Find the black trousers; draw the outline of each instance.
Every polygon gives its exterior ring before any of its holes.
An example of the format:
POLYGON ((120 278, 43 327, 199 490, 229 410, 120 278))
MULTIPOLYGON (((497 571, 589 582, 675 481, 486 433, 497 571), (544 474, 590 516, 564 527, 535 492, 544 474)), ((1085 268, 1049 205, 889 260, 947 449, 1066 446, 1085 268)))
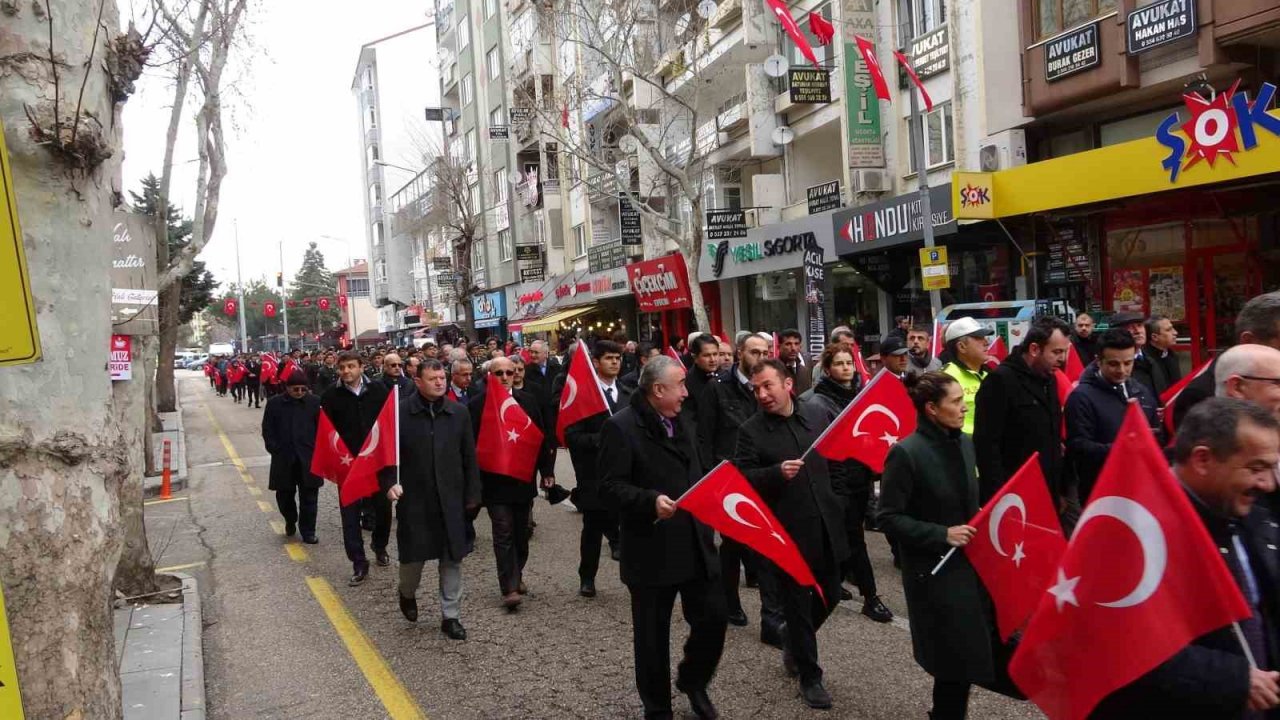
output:
POLYGON ((636 681, 646 717, 670 717, 672 711, 670 677, 670 627, 675 598, 679 594, 684 618, 690 630, 677 671, 677 687, 683 690, 705 689, 716 671, 724 646, 727 624, 723 594, 718 581, 695 579, 679 585, 653 587, 629 586, 632 607, 634 658, 636 681))
POLYGON ((969 683, 962 681, 943 681, 935 678, 932 693, 932 703, 931 720, 965 720, 967 713, 967 708, 971 687, 969 683))
POLYGON ((619 537, 619 521, 616 513, 605 510, 583 510, 583 525, 580 537, 580 562, 578 573, 581 581, 594 581, 599 567, 603 538, 607 538, 611 547, 617 544, 619 537))
POLYGON ((310 488, 297 485, 282 489, 276 490, 276 497, 277 505, 282 516, 287 522, 296 523, 300 532, 304 537, 315 534, 319 488, 310 488))
POLYGON ((840 601, 840 572, 828 544, 821 562, 811 564, 811 570, 822 589, 826 602, 810 587, 802 587, 788 575, 779 570, 775 570, 781 593, 786 624, 785 645, 795 660, 800 672, 800 680, 804 686, 822 680, 823 674, 819 661, 816 633, 840 601))
POLYGON ((247 395, 247 404, 260 404, 260 386, 258 382, 248 382, 244 384, 247 395))
POLYGON ((491 504, 486 506, 491 521, 493 536, 493 545, 500 592, 504 595, 517 592, 529 554, 529 517, 530 507, 528 503, 521 502, 516 504, 491 504))
POLYGON ((877 596, 877 588, 873 570, 867 548, 864 523, 871 497, 871 490, 869 486, 864 490, 857 490, 850 496, 845 519, 845 527, 851 555, 842 565, 842 576, 857 586, 864 602, 869 601, 877 596))
MULTIPOLYGON (((349 506, 341 508, 344 548, 348 558, 355 567, 368 566, 360 520, 361 502, 353 502, 349 506)), ((375 527, 372 533, 371 544, 375 552, 385 551, 389 540, 392 514, 390 500, 380 492, 368 499, 375 507, 375 527)))
POLYGON ((722 535, 719 550, 722 583, 728 612, 742 612, 739 589, 740 578, 739 565, 743 568, 743 576, 755 576, 759 589, 761 601, 761 627, 780 628, 785 619, 775 569, 770 561, 741 544, 722 535))

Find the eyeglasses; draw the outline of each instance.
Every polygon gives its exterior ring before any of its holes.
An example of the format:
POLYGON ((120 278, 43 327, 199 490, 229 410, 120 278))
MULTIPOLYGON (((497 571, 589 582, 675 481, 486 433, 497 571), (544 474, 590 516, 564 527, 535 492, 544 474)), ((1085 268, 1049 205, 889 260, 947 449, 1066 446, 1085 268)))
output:
POLYGON ((1239 378, 1268 383, 1273 385, 1280 386, 1280 378, 1245 375, 1240 375, 1239 378))
POLYGON ((500 377, 515 376, 515 370, 494 370, 490 373, 495 376, 500 377))

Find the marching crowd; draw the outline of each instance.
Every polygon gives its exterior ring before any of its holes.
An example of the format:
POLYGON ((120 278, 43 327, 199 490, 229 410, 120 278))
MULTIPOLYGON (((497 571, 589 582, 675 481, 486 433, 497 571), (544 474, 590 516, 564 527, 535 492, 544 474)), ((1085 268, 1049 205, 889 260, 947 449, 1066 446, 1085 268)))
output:
POLYGON ((674 681, 698 718, 718 717, 709 691, 729 626, 749 625, 740 600, 743 585, 760 589, 760 640, 781 650, 781 660, 809 708, 830 708, 816 637, 837 602, 860 598, 862 615, 879 623, 895 617, 879 598, 865 538, 867 528, 883 530, 902 574, 915 659, 934 680, 932 719, 964 718, 973 684, 1022 699, 1008 669, 1019 636, 1001 639, 989 591, 962 552, 939 564, 948 551, 968 545, 979 531, 968 522, 1033 457, 1067 536, 1079 522, 1132 404, 1136 404, 1250 607, 1238 640, 1227 629, 1204 634, 1097 705, 1093 717, 1280 718, 1280 532, 1271 518, 1280 453, 1280 292, 1250 299, 1237 318, 1233 346, 1185 378, 1169 318, 1119 314, 1098 334, 1090 316, 1036 318, 1007 356, 993 355, 990 329, 973 318, 957 318, 939 330, 902 319, 865 361, 851 329, 838 326, 819 357, 805 356, 801 332, 739 332, 732 343, 701 332, 668 347, 618 338, 576 343, 556 357, 545 342, 428 344, 419 349, 314 352, 213 359, 205 368, 213 388, 247 404, 268 398, 261 431, 272 460, 270 479, 289 533, 315 544, 316 497, 323 480, 311 471, 328 422, 350 461, 378 444, 379 418, 390 394, 398 398, 398 465, 377 472, 378 492, 342 506, 342 527, 354 585, 363 583, 370 569, 362 529, 371 531, 373 562, 386 567, 394 506, 401 612, 417 622, 417 593, 427 561, 437 561, 443 633, 461 641, 462 560, 475 548, 474 522, 484 508, 490 518, 500 601, 513 613, 522 604, 535 498, 572 503, 581 516, 579 594, 592 598, 605 543, 631 596, 636 686, 647 718, 672 717, 669 631, 677 595, 690 633, 674 681), (723 462, 739 470, 770 512, 742 518, 743 499, 723 510, 749 528, 775 517, 813 574, 813 585, 802 584, 744 543, 715 532, 677 502, 723 462), (856 459, 830 459, 810 449, 874 381, 905 385, 915 430, 898 438, 904 419, 879 404, 886 455, 880 468, 856 459), (533 427, 540 433, 518 475, 497 472, 485 452, 487 432, 516 436, 533 427), (555 479, 557 448, 567 447, 576 482, 568 492, 555 479), (594 390, 602 410, 582 417, 575 405, 594 390))

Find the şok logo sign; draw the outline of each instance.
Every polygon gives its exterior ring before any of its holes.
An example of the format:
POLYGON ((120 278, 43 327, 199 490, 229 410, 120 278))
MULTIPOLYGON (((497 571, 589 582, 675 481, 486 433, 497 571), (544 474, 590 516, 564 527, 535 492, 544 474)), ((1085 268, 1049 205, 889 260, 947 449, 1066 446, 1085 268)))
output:
POLYGON ((1266 109, 1271 103, 1277 87, 1269 82, 1263 84, 1255 101, 1250 103, 1246 94, 1236 92, 1239 80, 1228 91, 1206 99, 1197 92, 1184 93, 1183 99, 1191 118, 1178 127, 1179 117, 1176 112, 1170 114, 1157 129, 1155 139, 1171 151, 1161 164, 1170 174, 1170 182, 1176 182, 1179 174, 1203 160, 1212 168, 1220 156, 1235 165, 1232 153, 1251 150, 1258 145, 1257 128, 1262 128, 1273 135, 1280 136, 1280 120, 1268 114, 1266 109), (1182 130, 1186 138, 1174 134, 1175 125, 1182 130))

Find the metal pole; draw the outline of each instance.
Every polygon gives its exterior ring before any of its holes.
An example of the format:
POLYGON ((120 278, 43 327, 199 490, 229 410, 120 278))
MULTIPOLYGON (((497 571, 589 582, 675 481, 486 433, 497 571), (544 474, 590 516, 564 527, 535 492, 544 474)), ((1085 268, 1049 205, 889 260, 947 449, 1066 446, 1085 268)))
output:
POLYGON ((290 351, 289 331, 288 322, 288 306, 283 285, 283 239, 278 244, 279 250, 279 257, 281 277, 281 284, 280 288, 281 304, 280 306, 283 312, 284 350, 285 354, 290 351))
POLYGON ((245 311, 244 310, 244 300, 238 237, 238 221, 233 220, 233 227, 234 231, 236 252, 237 274, 238 305, 237 305, 240 336, 240 353, 248 352, 245 311))
MULTIPOLYGON (((920 113, 919 100, 916 87, 909 82, 908 89, 910 100, 910 145, 915 159, 914 166, 919 185, 920 207, 922 217, 924 245, 927 249, 935 247, 930 197, 926 163, 924 155, 923 138, 925 131, 925 117, 920 113), (912 125, 919 120, 919 132, 912 125)), ((931 289, 929 293, 932 318, 937 319, 941 310, 940 291, 931 289)), ((911 38, 911 25, 909 16, 904 27, 903 37, 911 38)), ((910 60, 914 66, 914 55, 910 55, 910 60)))

